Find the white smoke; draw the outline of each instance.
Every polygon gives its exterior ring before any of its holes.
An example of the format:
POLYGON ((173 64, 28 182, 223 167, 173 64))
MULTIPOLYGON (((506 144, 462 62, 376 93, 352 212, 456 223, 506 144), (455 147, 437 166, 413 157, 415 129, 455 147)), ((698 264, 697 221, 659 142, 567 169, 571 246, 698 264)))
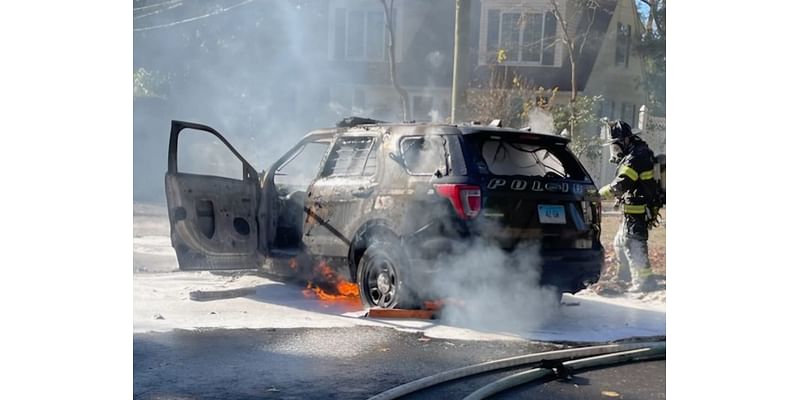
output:
POLYGON ((508 252, 495 245, 479 238, 460 245, 452 254, 439 258, 435 264, 437 272, 431 282, 431 295, 445 299, 445 306, 442 310, 443 323, 483 330, 519 332, 539 328, 559 309, 560 297, 554 288, 540 286, 541 262, 538 246, 532 244, 519 247, 515 251, 508 252))
POLYGON ((428 54, 425 58, 427 62, 432 68, 437 69, 441 67, 444 63, 445 59, 444 55, 439 51, 433 51, 428 54))
POLYGON ((528 115, 529 121, 529 125, 532 129, 532 131, 537 133, 554 134, 555 132, 553 117, 551 113, 539 107, 534 107, 532 111, 528 115))

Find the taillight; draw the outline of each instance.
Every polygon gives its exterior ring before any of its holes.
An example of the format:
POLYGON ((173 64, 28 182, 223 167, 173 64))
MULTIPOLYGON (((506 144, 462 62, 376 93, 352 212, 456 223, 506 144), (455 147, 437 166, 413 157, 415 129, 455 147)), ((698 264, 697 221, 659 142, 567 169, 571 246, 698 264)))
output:
POLYGON ((601 210, 600 209, 600 203, 596 202, 582 201, 581 204, 585 223, 588 224, 596 223, 600 223, 601 210))
POLYGON ((586 201, 582 201, 581 204, 583 213, 584 221, 587 225, 592 223, 592 207, 590 206, 590 202, 586 201))
POLYGON ((481 207, 481 191, 479 186, 460 184, 433 184, 434 187, 439 195, 449 199, 459 217, 463 219, 473 219, 480 213, 481 207))
POLYGON ((592 204, 596 218, 596 223, 599 224, 601 223, 602 209, 601 210, 602 205, 601 202, 593 202, 592 204))

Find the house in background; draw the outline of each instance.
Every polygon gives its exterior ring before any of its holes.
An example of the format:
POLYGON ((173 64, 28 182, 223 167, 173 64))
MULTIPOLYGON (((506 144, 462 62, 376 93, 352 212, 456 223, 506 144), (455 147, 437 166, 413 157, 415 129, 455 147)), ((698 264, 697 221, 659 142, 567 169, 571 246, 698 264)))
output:
MULTIPOLYGON (((388 70, 388 50, 389 36, 385 26, 385 12, 380 0, 332 0, 325 2, 329 16, 327 33, 328 47, 327 72, 331 74, 330 99, 332 107, 341 107, 347 115, 355 114, 390 120, 402 120, 402 112, 400 100, 391 83, 388 70)), ((393 16, 395 27, 395 58, 398 83, 407 91, 411 114, 408 118, 420 121, 443 120, 449 116, 452 73, 453 31, 455 2, 451 0, 437 1, 406 0, 394 2, 393 16)))
MULTIPOLYGON (((402 120, 400 101, 390 82, 384 10, 380 0, 289 0, 250 2, 207 18, 195 18, 212 12, 216 2, 184 2, 174 7, 159 0, 141 0, 135 7, 147 9, 134 14, 133 71, 164 80, 147 91, 134 91, 134 197, 163 202, 163 149, 167 146, 165 133, 171 119, 198 121, 224 132, 248 159, 262 167, 280 155, 309 130, 330 126, 343 117, 358 115, 393 121, 402 120), (162 7, 156 14, 149 7, 162 7)), ((549 0, 472 0, 469 15, 470 29, 467 49, 468 83, 475 88, 485 81, 497 63, 498 51, 503 48, 506 58, 502 65, 536 85, 560 90, 555 102, 567 102, 570 85, 569 59, 549 0)), ((596 0, 597 9, 578 11, 578 0, 556 0, 574 32, 589 32, 577 63, 577 88, 580 94, 605 96, 597 117, 623 118, 637 124, 637 111, 647 98, 639 84, 643 76, 642 62, 633 49, 634 38, 643 31, 633 0, 596 0)), ((455 0, 395 0, 391 14, 396 26, 396 80, 407 92, 412 120, 445 122, 449 119, 453 58, 455 0)), ((229 7, 240 2, 224 0, 229 7)))
MULTIPOLYGON (((492 69, 498 67, 498 53, 502 48, 505 58, 500 65, 538 87, 559 88, 557 102, 568 101, 571 85, 570 59, 562 40, 563 32, 554 14, 549 0, 473 0, 471 6, 468 60, 470 73, 467 80, 474 86, 488 78, 492 69)), ((639 107, 645 102, 646 95, 640 84, 644 73, 641 58, 634 52, 634 38, 642 33, 643 28, 633 0, 597 0, 594 7, 584 8, 579 0, 558 0, 559 8, 567 23, 570 34, 582 48, 576 58, 576 86, 580 95, 602 95, 604 100, 597 114, 612 119, 622 118, 636 125, 639 107)), ((392 120, 403 118, 399 98, 392 86, 388 75, 387 33, 384 25, 386 13, 378 0, 332 0, 325 3, 327 15, 327 70, 331 75, 329 102, 346 114, 357 114, 392 120)), ((449 117, 452 77, 455 7, 455 0, 405 0, 394 2, 397 82, 408 91, 412 119, 419 121, 444 121, 449 117)))
POLYGON ((590 74, 584 87, 585 93, 604 96, 603 108, 599 114, 612 119, 622 119, 629 122, 634 127, 638 125, 640 107, 646 103, 647 96, 642 83, 645 72, 642 58, 634 50, 634 38, 639 37, 643 34, 644 28, 633 0, 625 0, 611 3, 616 3, 613 14, 608 24, 590 74))

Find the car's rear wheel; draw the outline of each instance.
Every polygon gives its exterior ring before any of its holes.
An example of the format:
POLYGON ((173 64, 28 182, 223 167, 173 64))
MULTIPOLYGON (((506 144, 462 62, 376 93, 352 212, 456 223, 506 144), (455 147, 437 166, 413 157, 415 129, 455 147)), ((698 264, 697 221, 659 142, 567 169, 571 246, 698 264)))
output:
POLYGON ((403 255, 394 245, 384 242, 375 242, 370 244, 360 260, 357 270, 357 279, 362 304, 366 307, 396 308, 409 307, 413 305, 412 294, 407 285, 408 272, 403 255))

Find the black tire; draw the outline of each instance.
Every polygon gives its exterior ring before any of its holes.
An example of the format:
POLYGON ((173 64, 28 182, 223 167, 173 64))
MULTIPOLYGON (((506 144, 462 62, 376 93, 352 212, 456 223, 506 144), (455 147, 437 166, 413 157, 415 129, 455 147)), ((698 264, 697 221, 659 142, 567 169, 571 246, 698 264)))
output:
POLYGON ((389 242, 378 241, 370 244, 361 258, 357 269, 356 280, 359 286, 359 291, 362 304, 368 308, 376 307, 387 308, 413 308, 416 302, 408 285, 408 269, 402 252, 389 242))

